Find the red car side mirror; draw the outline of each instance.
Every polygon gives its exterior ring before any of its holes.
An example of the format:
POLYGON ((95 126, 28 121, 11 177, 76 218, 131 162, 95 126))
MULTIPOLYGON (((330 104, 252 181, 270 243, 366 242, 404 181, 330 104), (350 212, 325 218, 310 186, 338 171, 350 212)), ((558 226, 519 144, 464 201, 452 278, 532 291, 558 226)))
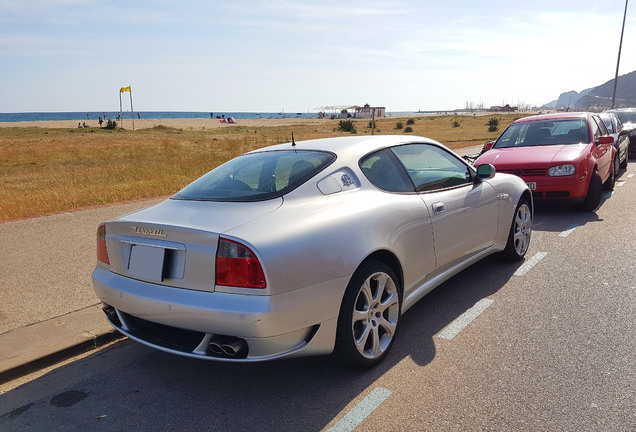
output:
POLYGON ((614 142, 614 138, 611 136, 602 136, 595 142, 598 144, 613 144, 614 142))
POLYGON ((495 141, 491 141, 484 144, 483 149, 484 152, 489 150, 492 149, 492 148, 495 143, 495 141))

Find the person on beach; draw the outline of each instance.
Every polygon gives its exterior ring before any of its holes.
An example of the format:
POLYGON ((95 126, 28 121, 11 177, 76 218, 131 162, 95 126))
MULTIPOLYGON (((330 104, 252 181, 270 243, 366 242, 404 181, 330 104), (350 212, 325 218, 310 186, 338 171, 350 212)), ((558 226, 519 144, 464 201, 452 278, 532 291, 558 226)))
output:
POLYGON ((101 129, 103 121, 102 117, 99 117, 99 118, 98 122, 101 129))
POLYGON ((137 116, 138 114, 138 119, 140 119, 140 114, 138 111, 137 116))

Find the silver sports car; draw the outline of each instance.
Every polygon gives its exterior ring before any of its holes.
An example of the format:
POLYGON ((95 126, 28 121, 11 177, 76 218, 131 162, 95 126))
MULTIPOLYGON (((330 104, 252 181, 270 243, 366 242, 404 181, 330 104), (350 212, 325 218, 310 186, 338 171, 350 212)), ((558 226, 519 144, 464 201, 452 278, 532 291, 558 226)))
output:
POLYGON ((110 323, 126 336, 163 351, 196 358, 240 362, 248 362, 332 353, 350 366, 369 367, 383 360, 395 340, 401 315, 433 288, 482 258, 498 251, 505 259, 522 260, 529 247, 534 207, 528 186, 517 176, 498 173, 489 163, 474 167, 442 145, 428 138, 408 136, 361 136, 286 143, 253 151, 217 167, 160 204, 100 225, 97 232, 97 265, 93 275, 94 288, 110 323))

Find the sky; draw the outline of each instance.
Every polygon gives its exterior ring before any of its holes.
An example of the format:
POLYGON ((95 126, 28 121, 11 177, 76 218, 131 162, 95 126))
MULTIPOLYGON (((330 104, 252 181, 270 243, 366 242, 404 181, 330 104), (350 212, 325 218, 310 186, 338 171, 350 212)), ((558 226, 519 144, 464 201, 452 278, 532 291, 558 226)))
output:
MULTIPOLYGON (((542 105, 573 89, 578 92, 604 83, 614 78, 626 0, 475 1, 471 0, 438 1, 276 0, 267 1, 111 0, 0 0, 0 112, 118 111, 121 87, 131 86, 134 111, 273 112, 314 112, 325 106, 370 104, 385 107, 389 111, 451 110, 473 105, 542 105)), ((636 1, 628 6, 619 76, 636 70, 636 1)), ((129 94, 124 92, 124 111, 130 108, 129 94)))

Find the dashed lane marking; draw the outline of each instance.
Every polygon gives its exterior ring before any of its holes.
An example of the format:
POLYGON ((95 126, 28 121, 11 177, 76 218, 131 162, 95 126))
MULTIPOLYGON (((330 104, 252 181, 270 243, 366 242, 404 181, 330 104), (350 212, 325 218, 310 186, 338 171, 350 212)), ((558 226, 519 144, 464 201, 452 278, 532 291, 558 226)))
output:
POLYGON ((627 178, 631 178, 635 175, 633 174, 629 174, 628 173, 627 178))
POLYGON ((517 270, 514 274, 516 276, 524 276, 529 271, 541 260, 547 255, 547 252, 538 252, 521 266, 517 270))
POLYGON ((562 237, 566 237, 570 235, 579 225, 577 224, 573 224, 569 226, 568 227, 565 231, 562 232, 557 236, 562 237))
POLYGON ((379 387, 375 389, 348 413, 344 417, 328 430, 328 432, 351 432, 386 399, 393 393, 389 390, 384 388, 379 387))
POLYGON ((624 185, 625 183, 625 181, 618 181, 617 183, 616 181, 616 186, 620 187, 624 185))
POLYGON ((485 298, 478 302, 450 324, 440 333, 439 332, 438 337, 448 340, 452 340, 455 336, 483 312, 487 308, 493 303, 493 300, 485 298))

